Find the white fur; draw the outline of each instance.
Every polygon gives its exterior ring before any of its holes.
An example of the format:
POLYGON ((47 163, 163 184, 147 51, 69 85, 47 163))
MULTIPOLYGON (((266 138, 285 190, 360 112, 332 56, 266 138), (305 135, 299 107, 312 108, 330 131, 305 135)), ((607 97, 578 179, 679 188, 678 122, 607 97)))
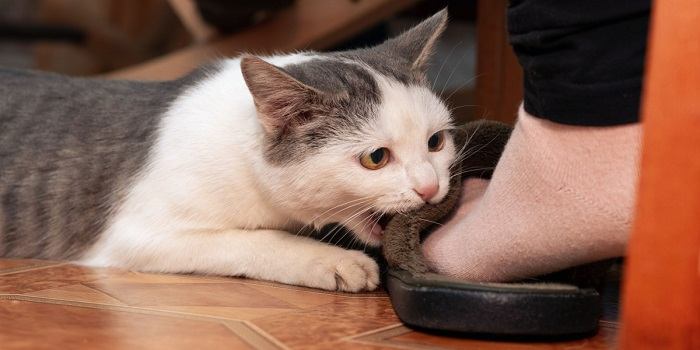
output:
MULTIPOLYGON (((123 266, 146 271, 181 272, 244 276, 320 288, 353 291, 375 288, 379 281, 377 264, 364 254, 324 244, 295 234, 302 225, 320 226, 333 222, 342 222, 354 231, 359 239, 373 245, 379 242, 371 233, 373 212, 406 210, 423 205, 423 200, 412 190, 429 182, 439 182, 440 190, 431 202, 440 201, 447 192, 449 179, 448 168, 454 158, 454 146, 449 140, 441 152, 428 152, 427 140, 434 132, 450 127, 450 116, 444 105, 426 88, 404 85, 375 74, 382 96, 379 117, 364 125, 362 132, 339 139, 301 162, 288 166, 273 166, 264 159, 262 149, 263 130, 258 120, 253 100, 243 80, 238 59, 225 61, 225 68, 194 87, 176 101, 165 115, 148 165, 129 190, 123 203, 116 211, 105 232, 83 259, 84 264, 104 266, 123 266), (393 157, 386 167, 374 171, 361 167, 358 155, 379 147, 388 147, 393 157)), ((315 58, 310 53, 267 58, 270 63, 281 66, 315 58)))

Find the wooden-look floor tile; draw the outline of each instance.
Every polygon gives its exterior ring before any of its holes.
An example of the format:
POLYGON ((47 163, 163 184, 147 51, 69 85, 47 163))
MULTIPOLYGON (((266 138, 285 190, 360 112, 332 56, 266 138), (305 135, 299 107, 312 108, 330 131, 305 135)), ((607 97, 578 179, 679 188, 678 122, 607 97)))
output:
POLYGON ((114 269, 95 269, 73 265, 62 265, 8 274, 0 275, 0 293, 15 293, 22 294, 41 290, 61 287, 95 280, 108 277, 115 274, 124 273, 114 269))
POLYGON ((251 320, 288 313, 295 312, 299 309, 275 308, 271 308, 265 307, 261 308, 251 307, 233 307, 211 306, 165 306, 161 305, 154 307, 144 307, 152 310, 169 311, 177 313, 184 314, 218 318, 230 320, 241 320, 239 321, 251 320))
POLYGON ((4 349, 176 349, 245 349, 251 347, 228 327, 219 323, 119 311, 12 300, 0 300, 0 323, 2 327, 0 334, 0 343, 4 349))
POLYGON ((307 345, 314 344, 318 346, 332 343, 347 337, 400 322, 395 314, 388 298, 345 298, 336 302, 294 312, 253 320, 252 323, 291 348, 302 348, 307 345))
MULTIPOLYGON (((336 341, 338 342, 327 343, 313 344, 309 344, 293 348, 300 350, 325 350, 329 349, 336 350, 388 350, 404 349, 406 350, 414 348, 408 348, 398 347, 383 345, 364 343, 343 341, 336 341)), ((416 348, 419 350, 424 350, 420 348, 416 348)))
POLYGON ((136 306, 203 306, 277 308, 293 308, 293 306, 281 300, 263 294, 243 284, 225 283, 148 283, 144 284, 138 283, 113 283, 108 279, 104 279, 85 284, 91 287, 103 292, 129 305, 136 306))
POLYGON ((550 343, 516 343, 438 336, 411 330, 401 325, 385 292, 357 294, 336 293, 248 279, 185 275, 148 274, 115 269, 97 269, 53 262, 29 261, 4 261, 0 258, 0 265, 12 270, 0 276, 0 349, 22 348, 137 349, 219 348, 296 349, 509 349, 519 350, 588 348, 605 349, 613 347, 617 325, 614 317, 602 321, 600 333, 589 339, 550 343))
POLYGON ((153 283, 157 284, 180 283, 233 283, 249 281, 249 280, 241 278, 226 277, 185 274, 170 274, 148 273, 131 271, 121 273, 108 276, 110 283, 131 283, 148 284, 153 283))
POLYGON ((10 273, 24 270, 53 265, 59 264, 59 262, 48 261, 44 260, 30 259, 0 259, 0 274, 10 273))
POLYGON ((111 305, 124 305, 122 302, 104 293, 82 284, 74 284, 61 287, 41 290, 23 294, 23 295, 30 296, 40 297, 49 299, 69 301, 87 302, 92 303, 111 305))
POLYGON ((602 324, 596 336, 583 339, 555 341, 548 342, 540 341, 512 341, 493 339, 488 340, 454 336, 436 335, 412 330, 403 326, 392 327, 383 331, 355 338, 352 340, 363 344, 408 349, 472 349, 495 350, 553 350, 576 349, 587 349, 598 350, 615 348, 616 329, 602 324))
POLYGON ((253 289, 281 300, 300 308, 307 308, 332 303, 345 298, 350 294, 342 293, 335 293, 290 286, 283 285, 263 284, 254 284, 252 283, 247 285, 253 289))

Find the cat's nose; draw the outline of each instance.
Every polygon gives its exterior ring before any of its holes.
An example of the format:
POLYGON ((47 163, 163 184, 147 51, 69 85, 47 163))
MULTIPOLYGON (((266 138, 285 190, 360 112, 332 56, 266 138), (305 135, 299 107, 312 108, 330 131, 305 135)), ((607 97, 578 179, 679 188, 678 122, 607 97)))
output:
POLYGON ((436 183, 430 183, 432 184, 428 184, 417 187, 413 189, 425 202, 429 202, 429 200, 433 198, 437 193, 439 189, 439 185, 436 183))

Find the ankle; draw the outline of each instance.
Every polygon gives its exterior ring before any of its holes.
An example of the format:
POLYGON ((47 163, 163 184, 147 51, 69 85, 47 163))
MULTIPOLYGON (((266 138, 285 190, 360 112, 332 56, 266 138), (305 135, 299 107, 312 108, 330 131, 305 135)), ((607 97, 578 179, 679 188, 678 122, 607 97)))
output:
POLYGON ((516 128, 522 136, 530 152, 524 152, 530 159, 549 171, 554 171, 556 176, 564 178, 581 178, 581 171, 606 177, 611 179, 620 178, 628 179, 637 177, 637 172, 641 147, 641 124, 629 124, 617 126, 598 127, 567 125, 552 122, 529 114, 521 106, 518 121, 516 128))

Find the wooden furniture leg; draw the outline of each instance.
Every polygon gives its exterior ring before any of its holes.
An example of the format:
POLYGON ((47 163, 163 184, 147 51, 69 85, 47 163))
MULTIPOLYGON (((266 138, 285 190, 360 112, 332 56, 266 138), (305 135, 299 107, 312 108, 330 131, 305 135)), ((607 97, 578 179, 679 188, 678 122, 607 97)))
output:
POLYGON ((700 42, 698 38, 700 18, 700 4, 695 0, 656 0, 653 9, 642 108, 642 116, 644 132, 641 172, 636 219, 632 233, 625 274, 621 342, 621 349, 700 349, 700 66, 696 63, 700 54, 700 42))
POLYGON ((506 11, 508 0, 479 0, 477 7, 477 70, 476 104, 485 110, 482 112, 486 118, 509 123, 515 122, 518 107, 522 100, 523 92, 523 72, 508 41, 508 35, 506 25, 506 11))

